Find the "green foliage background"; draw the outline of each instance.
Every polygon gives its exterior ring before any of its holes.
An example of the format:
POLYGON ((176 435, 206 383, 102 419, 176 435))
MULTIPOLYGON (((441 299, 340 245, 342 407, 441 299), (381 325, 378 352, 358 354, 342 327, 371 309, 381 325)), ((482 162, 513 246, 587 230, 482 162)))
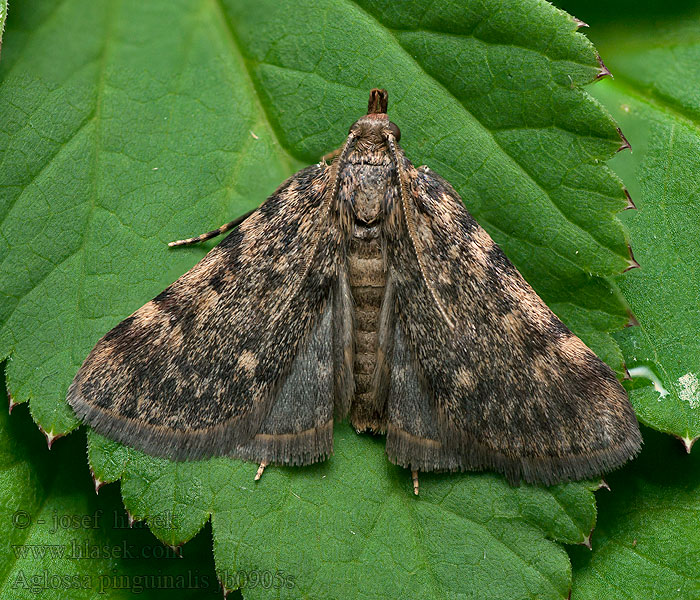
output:
MULTIPOLYGON (((72 581, 71 597, 103 597, 97 586, 108 585, 107 597, 156 597, 218 594, 216 575, 247 598, 566 598, 573 583, 573 598, 696 598, 700 596, 700 541, 697 451, 685 453, 700 432, 699 283, 697 261, 700 83, 699 10, 694 3, 566 3, 565 9, 591 24, 590 34, 615 78, 588 85, 603 74, 596 51, 570 16, 539 0, 471 2, 265 1, 130 2, 32 1, 10 8, 0 65, 0 355, 6 358, 7 388, 21 406, 0 421, 0 524, 10 533, 0 555, 0 598, 62 597, 72 581), (592 482, 545 488, 511 488, 496 474, 423 475, 420 498, 411 497, 409 476, 385 460, 382 440, 356 435, 345 425, 336 426, 334 458, 321 465, 302 469, 271 469, 254 485, 255 465, 224 459, 178 464, 154 459, 87 432, 88 462, 82 432, 57 441, 49 454, 32 420, 51 436, 63 436, 78 426, 64 399, 66 387, 90 348, 101 335, 194 264, 207 249, 168 251, 164 242, 209 229, 260 203, 285 177, 341 143, 349 125, 363 112, 369 87, 388 87, 392 119, 400 125, 406 154, 417 164, 427 164, 453 182, 469 208, 558 315, 617 371, 651 375, 627 381, 637 414, 651 428, 675 435, 685 444, 646 428, 642 458, 609 477, 611 492, 592 482), (166 545, 182 547, 183 559, 154 551, 165 547, 144 528, 124 530, 121 502, 166 545), (103 510, 98 527, 49 528, 55 515, 92 515, 103 510), (630 212, 624 186, 605 163, 621 145, 618 124, 633 147, 611 161, 640 210, 630 212), (83 544, 107 548, 97 556, 77 561, 59 553, 83 544), (119 481, 95 497, 87 463, 99 481, 119 481), (262 574, 291 576, 290 585, 263 585, 262 574), (621 274, 632 263, 629 241, 642 268, 621 274), (126 557, 114 548, 126 543, 139 557, 126 557), (29 526, 17 526, 17 513, 29 515, 29 526), (46 543, 58 549, 39 556, 46 543), (123 579, 99 579, 105 572, 123 579)), ((0 0, 0 28, 8 7, 0 0)))

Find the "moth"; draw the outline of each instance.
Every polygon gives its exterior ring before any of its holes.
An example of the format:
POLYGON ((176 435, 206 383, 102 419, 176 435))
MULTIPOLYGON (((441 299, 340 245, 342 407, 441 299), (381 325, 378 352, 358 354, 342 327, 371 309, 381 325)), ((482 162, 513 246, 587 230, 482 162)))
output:
POLYGON ((372 89, 367 114, 354 123, 343 146, 327 161, 303 169, 284 182, 259 208, 214 231, 170 245, 194 244, 234 229, 197 264, 164 291, 108 332, 90 353, 69 388, 67 399, 77 416, 101 434, 154 455, 182 461, 224 455, 258 463, 257 480, 267 464, 305 465, 326 459, 333 451, 333 422, 347 417, 357 431, 385 434, 388 460, 412 471, 414 492, 418 494, 418 471, 496 470, 515 485, 521 481, 549 484, 594 477, 619 466, 638 453, 642 441, 634 412, 614 372, 556 317, 467 210, 451 185, 425 165, 415 169, 399 146, 400 130, 387 116, 387 91, 372 89))

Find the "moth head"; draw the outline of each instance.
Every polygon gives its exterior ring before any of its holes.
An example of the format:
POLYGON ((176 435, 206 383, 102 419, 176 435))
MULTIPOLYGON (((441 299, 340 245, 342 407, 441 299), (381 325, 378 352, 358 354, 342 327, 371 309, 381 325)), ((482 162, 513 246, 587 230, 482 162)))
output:
POLYGON ((390 139, 397 143, 402 135, 397 125, 389 120, 387 113, 388 101, 388 94, 386 90, 375 88, 370 91, 367 114, 355 122, 349 129, 349 134, 353 135, 361 147, 387 147, 390 139))

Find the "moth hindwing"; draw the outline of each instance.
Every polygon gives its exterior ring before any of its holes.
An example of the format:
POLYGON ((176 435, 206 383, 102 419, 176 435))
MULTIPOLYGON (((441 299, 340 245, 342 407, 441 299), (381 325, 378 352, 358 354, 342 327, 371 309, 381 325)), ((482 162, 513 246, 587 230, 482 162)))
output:
POLYGON ((171 244, 194 243, 236 228, 199 263, 155 298, 107 333, 89 354, 70 387, 67 400, 79 417, 101 434, 155 455, 185 460, 224 454, 261 463, 256 479, 268 463, 303 465, 325 459, 332 451, 332 423, 347 416, 358 431, 386 433, 388 459, 412 470, 417 493, 417 471, 498 470, 514 483, 522 480, 547 484, 596 476, 623 463, 639 451, 641 439, 634 413, 614 373, 553 314, 469 213, 451 185, 426 167, 414 168, 399 146, 400 130, 387 118, 387 93, 377 89, 371 91, 368 113, 352 125, 347 140, 328 165, 324 161, 294 174, 257 210, 210 233, 171 244))

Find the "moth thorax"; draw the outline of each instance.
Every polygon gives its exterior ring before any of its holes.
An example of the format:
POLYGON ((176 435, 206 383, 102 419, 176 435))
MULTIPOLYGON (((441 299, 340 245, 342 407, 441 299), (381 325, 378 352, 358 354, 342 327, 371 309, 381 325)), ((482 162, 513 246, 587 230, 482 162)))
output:
POLYGON ((348 188, 348 200, 355 216, 359 221, 370 224, 381 219, 386 202, 390 179, 387 167, 383 165, 355 164, 350 166, 349 180, 351 184, 348 188))

